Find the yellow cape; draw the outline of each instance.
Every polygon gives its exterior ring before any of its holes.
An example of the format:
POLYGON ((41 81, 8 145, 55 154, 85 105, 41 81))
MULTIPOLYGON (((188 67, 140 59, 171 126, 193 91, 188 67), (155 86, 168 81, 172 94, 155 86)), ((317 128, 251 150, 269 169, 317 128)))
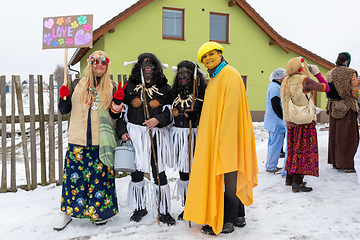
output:
POLYGON ((224 174, 229 172, 238 171, 237 180, 237 195, 244 205, 248 206, 253 203, 253 187, 257 186, 257 177, 258 171, 254 132, 245 89, 243 81, 239 73, 232 66, 228 65, 222 69, 218 75, 209 81, 206 91, 199 126, 194 157, 191 171, 184 212, 184 219, 195 222, 199 224, 209 224, 217 235, 222 231, 224 210, 224 174))

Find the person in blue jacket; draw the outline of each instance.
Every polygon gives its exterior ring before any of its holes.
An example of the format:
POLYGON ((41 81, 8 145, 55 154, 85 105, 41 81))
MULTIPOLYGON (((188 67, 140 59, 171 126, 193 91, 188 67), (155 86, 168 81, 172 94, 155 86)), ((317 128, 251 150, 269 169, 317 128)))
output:
POLYGON ((280 87, 282 82, 286 75, 286 70, 282 68, 278 68, 271 73, 270 78, 270 83, 267 90, 266 103, 266 109, 264 119, 264 127, 269 133, 268 146, 266 168, 266 172, 276 173, 280 173, 282 168, 277 167, 278 162, 280 155, 280 153, 284 143, 284 135, 286 131, 286 124, 283 118, 283 114, 280 97, 280 87))

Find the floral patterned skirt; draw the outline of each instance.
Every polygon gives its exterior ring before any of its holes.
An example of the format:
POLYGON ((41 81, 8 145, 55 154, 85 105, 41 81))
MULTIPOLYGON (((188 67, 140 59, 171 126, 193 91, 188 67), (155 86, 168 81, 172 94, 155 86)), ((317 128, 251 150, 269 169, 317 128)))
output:
POLYGON ((296 173, 306 175, 319 176, 319 170, 318 149, 317 134, 315 126, 316 126, 314 120, 312 123, 300 125, 296 127, 288 127, 287 132, 287 145, 288 157, 287 157, 285 170, 289 173, 292 174, 296 173))
POLYGON ((117 199, 115 185, 115 173, 111 167, 108 167, 102 164, 99 158, 99 147, 82 147, 70 144, 67 149, 64 166, 64 171, 62 187, 61 210, 71 217, 80 218, 89 218, 93 222, 107 219, 118 213, 117 199))

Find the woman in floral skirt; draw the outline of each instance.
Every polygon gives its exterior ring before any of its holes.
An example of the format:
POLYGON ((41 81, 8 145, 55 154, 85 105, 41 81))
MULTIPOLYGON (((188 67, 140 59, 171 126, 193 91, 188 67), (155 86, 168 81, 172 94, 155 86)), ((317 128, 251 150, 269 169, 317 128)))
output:
POLYGON ((117 199, 115 185, 115 174, 112 165, 106 158, 110 151, 104 153, 103 148, 106 152, 116 140, 111 143, 104 141, 106 132, 113 132, 115 124, 109 114, 109 109, 112 99, 113 94, 116 90, 116 84, 109 78, 109 65, 110 61, 106 53, 102 51, 96 51, 89 56, 87 67, 83 78, 72 83, 73 90, 71 94, 67 85, 60 87, 60 96, 59 109, 62 114, 67 114, 71 112, 68 134, 68 146, 65 158, 61 203, 61 212, 59 220, 54 227, 55 230, 62 230, 74 218, 86 218, 98 225, 105 224, 109 218, 118 213, 117 199))

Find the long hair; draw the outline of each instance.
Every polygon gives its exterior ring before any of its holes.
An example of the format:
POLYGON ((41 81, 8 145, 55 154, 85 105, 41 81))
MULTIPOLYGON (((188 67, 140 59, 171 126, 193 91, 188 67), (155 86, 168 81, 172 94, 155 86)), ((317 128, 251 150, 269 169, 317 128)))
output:
MULTIPOLYGON (((113 90, 110 77, 110 67, 108 63, 107 66, 106 70, 102 76, 101 77, 100 84, 99 84, 97 93, 99 94, 100 99, 101 103, 101 107, 104 109, 108 109, 112 100, 113 90)), ((84 71, 84 77, 86 80, 85 88, 84 88, 81 96, 80 101, 86 104, 86 101, 91 93, 92 97, 96 97, 94 96, 93 95, 93 91, 89 92, 88 89, 90 87, 90 83, 92 82, 91 86, 95 86, 95 77, 92 68, 92 64, 88 63, 84 71)), ((101 50, 97 50, 91 54, 94 59, 94 55, 97 54, 100 56, 102 55, 106 58, 108 58, 107 54, 101 50)))
MULTIPOLYGON (((178 69, 177 73, 174 79, 174 82, 172 88, 173 97, 175 97, 179 94, 181 93, 181 84, 177 81, 180 67, 181 68, 184 67, 194 72, 195 68, 195 63, 187 60, 184 60, 177 65, 177 69, 178 69)), ((199 72, 199 67, 196 63, 197 71, 198 85, 196 91, 196 97, 203 99, 204 97, 206 85, 205 79, 203 75, 199 72)), ((193 81, 191 84, 191 88, 193 91, 193 81)))
POLYGON ((138 56, 138 61, 133 68, 129 77, 129 80, 137 85, 142 83, 141 78, 141 66, 143 62, 147 57, 149 60, 155 67, 153 74, 153 78, 152 82, 154 82, 157 86, 161 87, 167 84, 167 79, 164 74, 163 72, 161 63, 154 54, 150 53, 143 53, 138 56))

